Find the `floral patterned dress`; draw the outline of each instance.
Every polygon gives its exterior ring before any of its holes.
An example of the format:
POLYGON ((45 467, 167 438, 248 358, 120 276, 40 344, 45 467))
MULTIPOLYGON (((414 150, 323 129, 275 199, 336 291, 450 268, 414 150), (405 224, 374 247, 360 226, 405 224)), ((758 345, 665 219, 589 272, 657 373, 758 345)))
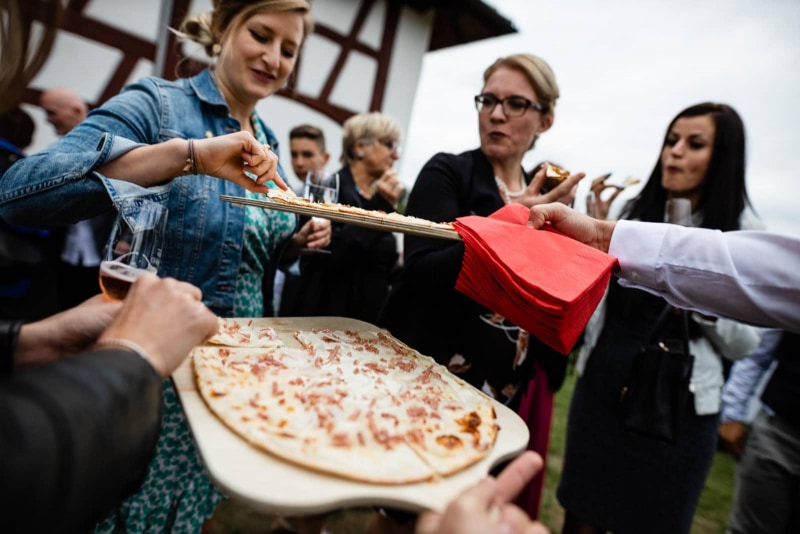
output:
MULTIPOLYGON (((209 479, 190 432, 171 379, 164 381, 164 401, 161 430, 155 454, 142 485, 136 493, 127 499, 113 512, 95 527, 95 533, 200 533, 204 522, 213 515, 216 504, 224 498, 209 479)), ((234 315, 240 317, 262 317, 264 308, 262 283, 269 261, 295 230, 296 217, 287 213, 247 206, 245 210, 245 226, 241 261, 236 286, 234 302, 234 315)), ((251 119, 257 138, 262 144, 267 142, 262 123, 254 112, 251 119)), ((263 195, 245 191, 248 198, 259 198, 263 195)))

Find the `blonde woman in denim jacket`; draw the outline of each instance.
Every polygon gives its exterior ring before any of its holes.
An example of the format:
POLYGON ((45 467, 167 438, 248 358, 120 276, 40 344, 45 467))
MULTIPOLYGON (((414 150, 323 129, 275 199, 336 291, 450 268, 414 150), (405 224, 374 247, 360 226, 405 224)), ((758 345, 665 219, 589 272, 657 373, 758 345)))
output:
MULTIPOLYGON (((166 244, 158 274, 188 281, 201 288, 206 305, 219 316, 262 316, 266 304, 263 291, 272 285, 270 266, 285 247, 325 246, 330 239, 330 224, 306 226, 296 233, 296 218, 289 214, 232 205, 219 200, 220 194, 259 196, 273 183, 285 189, 278 158, 276 137, 255 112, 256 102, 278 91, 293 71, 301 45, 311 29, 310 6, 306 0, 215 0, 213 13, 190 17, 180 29, 184 36, 201 43, 216 60, 215 65, 193 77, 172 82, 156 78, 143 78, 103 105, 55 145, 11 168, 0 182, 0 215, 5 221, 41 225, 71 223, 110 210, 117 200, 133 196, 147 197, 167 205, 169 213, 166 244)), ((171 384, 166 385, 161 434, 156 453, 142 487, 104 522, 97 526, 97 531, 164 532, 199 532, 221 497, 206 477, 171 384)))

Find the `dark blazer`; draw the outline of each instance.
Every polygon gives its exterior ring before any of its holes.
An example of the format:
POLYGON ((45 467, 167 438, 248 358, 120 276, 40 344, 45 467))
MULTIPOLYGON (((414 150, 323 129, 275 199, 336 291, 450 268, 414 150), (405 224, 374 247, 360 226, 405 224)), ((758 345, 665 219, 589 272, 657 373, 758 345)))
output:
MULTIPOLYGON (((293 306, 282 306, 281 314, 289 316, 341 316, 374 323, 389 290, 390 278, 399 257, 396 240, 393 233, 340 223, 333 223, 331 242, 328 248, 331 254, 310 254, 300 258, 300 276, 297 282, 297 293, 293 301, 293 306)), ((368 200, 358 194, 350 168, 346 166, 339 170, 339 203, 390 213, 395 208, 378 193, 368 200)))
MULTIPOLYGON (((416 349, 446 365, 456 354, 463 357, 471 368, 461 375, 478 388, 487 382, 498 390, 498 398, 504 398, 499 391, 508 385, 516 386, 530 377, 532 358, 538 358, 547 371, 551 387, 558 390, 563 380, 566 358, 531 336, 525 363, 522 368, 511 369, 517 348, 503 330, 486 324, 492 312, 454 289, 464 254, 464 244, 460 242, 409 235, 404 235, 404 264, 379 319, 379 325, 385 327, 394 335, 416 349)), ((504 206, 490 163, 480 149, 457 154, 437 153, 422 169, 409 197, 406 214, 439 222, 452 221, 459 217, 471 215, 487 216, 504 206)))
POLYGON ((155 449, 160 427, 162 398, 162 379, 149 363, 133 352, 105 349, 86 353, 0 378, 0 507, 0 532, 50 533, 55 532, 86 532, 141 484, 155 449))

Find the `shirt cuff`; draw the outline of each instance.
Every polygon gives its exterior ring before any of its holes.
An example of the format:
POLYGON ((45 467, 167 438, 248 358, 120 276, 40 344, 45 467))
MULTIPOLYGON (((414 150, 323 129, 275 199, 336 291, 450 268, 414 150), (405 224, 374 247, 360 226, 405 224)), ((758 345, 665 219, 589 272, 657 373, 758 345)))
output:
POLYGON ((656 272, 659 266, 660 253, 666 233, 669 229, 669 225, 636 221, 619 220, 616 224, 609 247, 609 254, 618 259, 620 265, 619 278, 637 285, 649 287, 654 289, 658 288, 656 272))

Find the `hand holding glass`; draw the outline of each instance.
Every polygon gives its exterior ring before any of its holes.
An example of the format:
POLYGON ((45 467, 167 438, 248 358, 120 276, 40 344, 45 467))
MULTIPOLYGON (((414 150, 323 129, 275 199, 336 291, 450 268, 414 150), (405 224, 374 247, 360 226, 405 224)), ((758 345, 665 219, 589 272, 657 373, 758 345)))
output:
POLYGON ((108 240, 100 267, 99 283, 104 295, 110 300, 124 300, 132 283, 144 272, 156 273, 161 257, 168 211, 162 204, 139 198, 122 200, 117 206, 117 215, 108 240))

